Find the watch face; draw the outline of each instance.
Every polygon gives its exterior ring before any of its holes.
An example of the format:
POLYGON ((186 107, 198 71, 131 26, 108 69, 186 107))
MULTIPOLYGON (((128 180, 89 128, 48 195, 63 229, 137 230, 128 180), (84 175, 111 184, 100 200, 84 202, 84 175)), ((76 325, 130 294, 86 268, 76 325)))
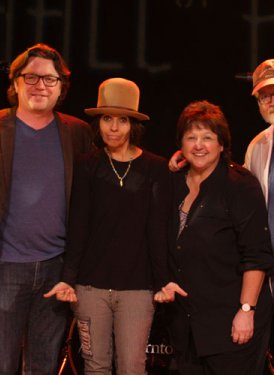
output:
POLYGON ((242 305, 241 308, 243 311, 247 312, 251 310, 251 308, 249 304, 247 303, 246 303, 242 305))

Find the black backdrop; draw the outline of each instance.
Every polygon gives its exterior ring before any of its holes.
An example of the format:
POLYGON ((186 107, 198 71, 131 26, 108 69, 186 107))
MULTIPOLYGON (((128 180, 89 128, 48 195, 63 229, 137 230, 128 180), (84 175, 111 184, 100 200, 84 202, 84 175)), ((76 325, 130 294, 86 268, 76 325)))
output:
MULTIPOLYGON (((89 0, 0 0, 0 60, 8 63, 19 53, 36 42, 45 42, 58 49, 64 56, 72 72, 72 86, 62 111, 88 119, 83 112, 83 108, 96 105, 97 87, 101 81, 112 76, 121 76, 136 81, 141 90, 141 110, 151 115, 151 120, 147 125, 145 147, 168 158, 176 148, 175 137, 175 127, 176 121, 183 107, 193 100, 207 99, 221 106, 230 122, 233 140, 233 157, 236 162, 242 163, 246 146, 254 135, 265 126, 258 113, 255 101, 250 95, 251 81, 235 79, 235 74, 252 71, 258 62, 274 56, 273 46, 271 42, 274 32, 274 0, 89 0)), ((6 92, 8 83, 6 75, 2 70, 0 74, 0 107, 7 107, 6 92)))

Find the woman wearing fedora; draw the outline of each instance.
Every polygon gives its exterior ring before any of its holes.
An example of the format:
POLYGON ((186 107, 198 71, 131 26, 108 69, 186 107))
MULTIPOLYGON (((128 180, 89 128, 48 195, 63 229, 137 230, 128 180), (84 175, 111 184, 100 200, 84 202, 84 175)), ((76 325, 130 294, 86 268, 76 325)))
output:
POLYGON ((141 121, 148 120, 148 116, 138 111, 139 101, 139 88, 134 82, 121 78, 112 78, 103 82, 99 87, 97 107, 84 110, 87 114, 93 117, 92 125, 98 149, 82 157, 75 168, 68 235, 67 249, 62 280, 46 296, 55 294, 59 300, 75 302, 73 309, 77 320, 82 349, 82 355, 85 361, 85 374, 110 375, 112 371, 113 341, 115 348, 116 375, 146 375, 145 365, 146 357, 145 351, 154 313, 153 296, 158 295, 158 301, 162 297, 161 287, 168 285, 171 295, 175 290, 182 295, 186 293, 176 285, 168 282, 167 257, 167 222, 169 207, 169 175, 167 163, 163 158, 137 147, 142 129, 141 121))

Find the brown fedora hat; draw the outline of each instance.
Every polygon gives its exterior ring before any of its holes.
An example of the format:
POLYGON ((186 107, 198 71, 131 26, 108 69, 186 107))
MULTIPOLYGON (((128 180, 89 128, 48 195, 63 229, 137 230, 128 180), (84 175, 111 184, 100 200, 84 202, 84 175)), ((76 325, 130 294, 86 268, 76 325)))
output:
POLYGON ((136 84, 132 81, 122 78, 111 78, 101 83, 99 87, 98 94, 97 107, 85 109, 85 113, 89 115, 94 116, 100 114, 106 114, 118 116, 123 115, 135 118, 139 120, 149 120, 149 116, 146 115, 138 111, 139 105, 140 90, 136 84))

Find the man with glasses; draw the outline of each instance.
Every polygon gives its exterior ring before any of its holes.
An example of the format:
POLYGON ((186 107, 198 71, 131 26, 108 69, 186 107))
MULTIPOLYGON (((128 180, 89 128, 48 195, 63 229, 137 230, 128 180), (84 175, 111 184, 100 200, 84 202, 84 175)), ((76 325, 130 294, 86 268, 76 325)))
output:
POLYGON ((274 59, 270 59, 261 63, 255 70, 253 74, 253 88, 252 95, 256 97, 258 102, 259 110, 264 120, 271 125, 266 129, 261 132, 252 140, 247 149, 244 166, 257 176, 261 184, 266 201, 268 205, 270 232, 271 230, 272 245, 274 250, 274 163, 273 142, 274 120, 274 59))
POLYGON ((25 375, 54 375, 57 371, 59 354, 66 324, 67 306, 53 298, 44 298, 43 295, 53 287, 59 279, 62 267, 74 159, 79 153, 88 151, 92 146, 90 128, 86 123, 74 117, 57 112, 56 108, 65 97, 69 86, 70 72, 62 57, 55 49, 43 44, 37 44, 19 55, 11 64, 9 73, 10 85, 8 92, 8 98, 13 108, 0 110, 0 145, 1 149, 0 166, 0 342, 0 375, 14 375, 18 370, 21 350, 23 347, 23 370, 25 375))
MULTIPOLYGON (((255 70, 253 74, 253 88, 252 95, 256 97, 258 102, 259 110, 263 118, 270 126, 258 134, 250 143, 247 149, 245 157, 245 162, 244 166, 250 170, 258 179, 260 181, 265 198, 268 210, 268 220, 271 237, 272 249, 274 253, 274 147, 273 139, 274 133, 274 59, 268 59, 261 63, 255 70)), ((272 332, 270 340, 270 350, 273 355, 274 345, 274 314, 272 320, 272 332)), ((274 279, 272 276, 272 295, 274 291, 274 279)))

